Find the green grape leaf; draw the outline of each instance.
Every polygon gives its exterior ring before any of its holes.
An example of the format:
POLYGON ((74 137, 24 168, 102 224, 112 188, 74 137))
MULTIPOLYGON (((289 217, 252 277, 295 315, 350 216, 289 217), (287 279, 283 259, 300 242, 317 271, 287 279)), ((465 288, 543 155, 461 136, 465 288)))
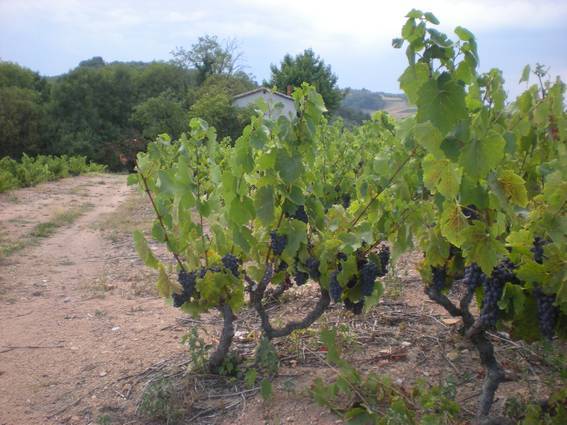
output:
POLYGON ((229 212, 231 220, 240 225, 244 225, 254 218, 255 210, 251 199, 245 196, 242 200, 238 198, 234 198, 230 205, 230 209, 229 212))
POLYGON ((418 63, 407 68, 399 78, 400 87, 405 93, 410 103, 415 105, 418 100, 418 93, 421 88, 429 79, 429 66, 424 63, 418 63))
POLYGON ((529 64, 523 68, 520 80, 519 79, 519 83, 526 82, 526 84, 529 80, 531 69, 529 64))
POLYGON ((264 125, 259 126, 261 127, 256 128, 251 132, 250 137, 250 145, 256 149, 262 149, 269 140, 269 129, 264 125))
POLYGON ((400 48, 403 46, 404 40, 403 38, 396 38, 392 39, 392 47, 396 48, 400 48))
POLYGON ((290 220, 290 221, 281 226, 281 230, 287 237, 287 243, 285 248, 283 254, 290 258, 294 258, 301 244, 307 242, 306 224, 298 220, 290 220))
POLYGON ((429 121, 440 130, 443 135, 447 134, 459 121, 467 118, 467 111, 465 101, 466 94, 463 85, 457 80, 452 79, 449 73, 443 73, 436 79, 431 79, 421 86, 418 91, 418 98, 416 103, 418 110, 416 117, 418 122, 424 122, 429 121))
POLYGON ((507 253, 504 244, 500 241, 494 238, 484 223, 477 221, 474 224, 470 225, 463 231, 464 239, 461 247, 468 264, 473 263, 477 263, 485 274, 490 274, 495 265, 499 262, 500 258, 507 253))
POLYGON ((440 23, 440 21, 430 12, 425 12, 423 16, 429 22, 435 25, 439 25, 440 23))
POLYGON ((495 168, 502 159, 504 155, 504 149, 506 142, 502 135, 494 131, 490 131, 488 135, 484 138, 479 139, 475 138, 471 139, 462 149, 459 161, 463 168, 465 173, 475 179, 485 178, 489 171, 495 168))
POLYGON ((528 201, 527 190, 523 178, 510 170, 504 170, 496 177, 496 183, 504 196, 512 203, 522 207, 526 206, 528 201))
POLYGON ((291 155, 284 149, 280 149, 277 154, 275 167, 282 179, 287 183, 293 183, 301 174, 303 170, 303 166, 300 155, 291 155))
POLYGON ((274 219, 274 190, 273 186, 263 186, 258 188, 256 194, 254 202, 256 210, 256 215, 262 224, 267 227, 271 224, 274 219))
POLYGON ((527 282, 538 283, 545 282, 548 278, 544 264, 539 264, 532 260, 528 260, 517 269, 516 272, 517 277, 522 280, 527 282))
POLYGON ((140 182, 140 178, 138 174, 136 173, 131 173, 133 174, 129 174, 127 178, 127 185, 129 186, 138 184, 140 182))
POLYGON ((437 228, 431 228, 427 233, 427 238, 425 248, 427 258, 427 262, 432 266, 441 266, 446 263, 447 259, 449 255, 449 244, 446 239, 444 239, 437 228))
POLYGON ((502 296, 498 303, 499 308, 515 315, 523 313, 526 299, 522 286, 513 284, 508 281, 505 285, 502 296))
POLYGON ((448 199, 453 199, 458 194, 462 175, 462 170, 453 163, 447 159, 437 160, 430 154, 424 158, 423 165, 423 178, 425 186, 434 193, 438 192, 448 199))
POLYGON ((457 36, 463 41, 470 41, 475 39, 474 34, 467 29, 463 27, 459 26, 457 26, 454 31, 457 36))
POLYGON ((444 205, 440 220, 440 226, 442 235, 447 238, 449 242, 458 247, 461 246, 465 238, 463 233, 468 226, 467 220, 461 210, 461 207, 455 202, 448 202, 444 205))
POLYGON ((182 293, 183 289, 181 285, 177 282, 172 282, 169 278, 164 267, 161 263, 159 266, 159 274, 157 282, 157 287, 158 293, 161 297, 166 298, 172 297, 173 292, 178 294, 182 293))
POLYGON ((158 269, 160 263, 153 254, 147 243, 147 242, 142 232, 135 230, 133 234, 135 249, 141 259, 146 266, 156 269, 158 269))
POLYGON ((409 18, 418 19, 422 18, 423 14, 424 13, 420 10, 416 9, 412 9, 405 17, 409 18))
POLYGON ((427 122, 418 124, 415 126, 414 133, 416 141, 422 146, 437 159, 441 159, 446 156, 441 148, 441 144, 443 141, 443 137, 439 130, 431 124, 428 120, 427 122))

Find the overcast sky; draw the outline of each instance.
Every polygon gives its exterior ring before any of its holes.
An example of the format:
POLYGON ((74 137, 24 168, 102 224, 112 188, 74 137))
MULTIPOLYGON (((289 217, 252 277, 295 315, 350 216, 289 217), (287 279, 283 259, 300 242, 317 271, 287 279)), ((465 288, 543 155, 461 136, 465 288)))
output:
POLYGON ((101 55, 106 61, 155 60, 169 60, 171 51, 177 46, 189 47, 202 34, 217 34, 220 38, 237 37, 244 55, 247 69, 260 82, 269 76, 269 65, 280 61, 286 53, 296 54, 310 47, 327 62, 338 76, 340 87, 366 88, 381 91, 400 92, 397 79, 406 65, 404 52, 391 48, 391 39, 398 36, 406 13, 413 7, 432 12, 441 20, 440 30, 451 32, 458 25, 464 26, 477 35, 482 71, 497 67, 503 69, 508 89, 513 95, 520 89, 517 83, 524 65, 539 62, 550 66, 550 72, 567 82, 567 0, 451 0, 412 1, 352 0, 344 1, 322 0, 164 0, 153 2, 137 0, 0 0, 0 59, 15 62, 46 75, 61 74, 73 68, 82 60, 101 55))

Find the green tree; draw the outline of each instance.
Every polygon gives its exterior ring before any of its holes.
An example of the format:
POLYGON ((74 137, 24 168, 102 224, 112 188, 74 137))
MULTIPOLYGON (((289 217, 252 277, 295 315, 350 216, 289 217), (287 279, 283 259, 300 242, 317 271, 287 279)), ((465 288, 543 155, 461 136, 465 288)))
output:
POLYGON ((174 138, 178 138, 186 126, 187 118, 187 113, 180 102, 175 100, 172 92, 163 92, 158 96, 150 98, 139 104, 134 107, 134 111, 131 116, 131 120, 135 128, 141 133, 143 138, 149 141, 154 140, 160 133, 167 133, 174 138))
POLYGON ((43 132, 45 125, 45 113, 40 101, 40 94, 36 91, 29 89, 12 86, 10 87, 0 87, 0 157, 9 156, 16 158, 20 157, 23 152, 27 153, 31 155, 39 153, 43 150, 43 132))
POLYGON ((204 35, 206 36, 199 37, 197 43, 192 44, 191 49, 187 50, 182 47, 178 47, 172 52, 173 58, 173 63, 187 69, 196 69, 198 74, 198 82, 202 84, 209 76, 217 74, 226 74, 231 75, 241 70, 240 62, 242 58, 242 52, 238 51, 239 47, 235 39, 229 39, 225 41, 224 46, 219 41, 217 36, 204 35))
POLYGON ((241 76, 210 76, 201 87, 192 94, 194 100, 189 111, 190 118, 201 118, 207 121, 211 126, 215 127, 220 138, 228 136, 235 140, 241 133, 243 128, 250 122, 250 118, 253 113, 249 108, 237 108, 232 106, 232 96, 255 87, 255 84, 248 79, 241 76))
POLYGON ((326 65, 324 61, 310 49, 306 49, 304 52, 293 57, 289 54, 285 55, 279 67, 275 65, 271 64, 271 78, 269 82, 265 82, 266 85, 278 87, 276 88, 284 93, 288 86, 296 87, 300 87, 303 81, 313 85, 323 98, 327 109, 331 112, 337 109, 343 96, 343 92, 337 87, 337 77, 332 71, 330 65, 326 65))

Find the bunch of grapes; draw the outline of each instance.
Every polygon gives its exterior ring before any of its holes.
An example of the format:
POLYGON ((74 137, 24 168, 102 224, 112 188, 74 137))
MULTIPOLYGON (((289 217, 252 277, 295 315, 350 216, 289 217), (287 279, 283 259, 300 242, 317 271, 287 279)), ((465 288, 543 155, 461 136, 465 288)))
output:
POLYGON ((495 279, 499 281, 503 284, 507 282, 520 283, 516 276, 514 270, 518 267, 514 263, 507 258, 506 258, 493 269, 492 273, 491 278, 495 279))
POLYGON ((309 273, 309 275, 312 279, 317 281, 320 278, 321 274, 319 270, 320 263, 319 260, 314 257, 309 257, 306 261, 305 265, 309 273))
POLYGON ((341 198, 341 201, 342 205, 345 209, 349 208, 349 207, 351 203, 351 198, 349 194, 343 194, 341 198))
POLYGON ((469 220, 477 220, 479 219, 479 215, 478 210, 474 204, 471 204, 466 207, 462 209, 463 215, 469 220))
POLYGON ((285 248, 287 244, 287 236, 285 235, 279 235, 274 231, 273 230, 270 234, 271 240, 271 247, 275 255, 279 256, 280 255, 281 255, 285 248))
POLYGON ((495 325, 498 319, 499 313, 498 301, 499 301, 502 295, 505 282, 496 278, 493 274, 490 278, 486 278, 482 281, 484 292, 483 304, 480 315, 480 320, 483 326, 491 327, 495 325))
POLYGON ((183 293, 179 294, 174 293, 172 297, 174 307, 180 307, 191 298, 195 288, 196 278, 196 272, 186 272, 185 270, 181 270, 178 275, 178 282, 183 286, 183 293))
POLYGON ((222 263, 225 268, 232 272, 232 273, 235 277, 239 277, 240 273, 239 272, 239 267, 240 263, 238 259, 233 255, 229 253, 222 257, 222 263))
POLYGON ((288 269, 288 263, 282 260, 279 264, 276 270, 276 273, 282 272, 288 269))
POLYGON ((306 283, 309 277, 309 274, 298 270, 295 274, 294 277, 295 282, 297 286, 301 286, 306 283))
POLYGON ((308 218, 304 205, 299 205, 301 206, 298 206, 295 212, 292 217, 293 218, 303 222, 306 224, 308 223, 308 218))
POLYGON ((463 281, 469 289, 474 290, 482 284, 484 278, 486 277, 479 266, 475 263, 473 263, 469 266, 465 267, 464 272, 464 277, 463 281))
POLYGON ((383 277, 388 272, 388 268, 390 257, 390 248, 387 246, 385 244, 379 252, 378 255, 380 259, 381 268, 380 272, 379 277, 383 277))
POLYGON ((431 267, 432 275, 432 279, 431 286, 433 287, 435 291, 440 292, 444 289, 446 281, 446 268, 444 267, 431 267))
POLYGON ((350 299, 346 298, 344 301, 344 308, 356 315, 360 315, 362 312, 364 305, 364 299, 362 299, 356 303, 351 301, 350 299))
POLYGON ((546 339, 551 340, 553 337, 555 328, 559 314, 559 309, 553 305, 555 300, 555 295, 546 295, 539 287, 534 290, 534 296, 536 300, 537 308, 537 315, 541 333, 546 339))
POLYGON ((379 270, 375 263, 370 261, 365 263, 360 269, 360 286, 362 295, 366 296, 370 296, 374 289, 375 281, 379 274, 379 270))
POLYGON ((336 271, 331 274, 330 278, 329 287, 329 291, 331 298, 334 302, 338 302, 339 301, 342 294, 343 289, 338 281, 337 276, 338 278, 338 271, 337 273, 336 271))
POLYGON ((544 247, 547 243, 547 241, 540 237, 535 237, 533 242, 533 246, 530 250, 533 254, 533 258, 538 264, 542 264, 544 260, 545 256, 544 255, 544 247))

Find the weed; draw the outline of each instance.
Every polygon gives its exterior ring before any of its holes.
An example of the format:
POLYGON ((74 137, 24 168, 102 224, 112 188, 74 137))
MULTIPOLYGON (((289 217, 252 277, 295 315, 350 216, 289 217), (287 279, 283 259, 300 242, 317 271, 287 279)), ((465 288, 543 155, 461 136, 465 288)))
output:
POLYGON ((138 407, 139 413, 152 419, 162 421, 168 425, 173 425, 179 422, 184 416, 183 400, 182 395, 183 391, 168 378, 163 378, 149 384, 142 395, 142 399, 138 407))

